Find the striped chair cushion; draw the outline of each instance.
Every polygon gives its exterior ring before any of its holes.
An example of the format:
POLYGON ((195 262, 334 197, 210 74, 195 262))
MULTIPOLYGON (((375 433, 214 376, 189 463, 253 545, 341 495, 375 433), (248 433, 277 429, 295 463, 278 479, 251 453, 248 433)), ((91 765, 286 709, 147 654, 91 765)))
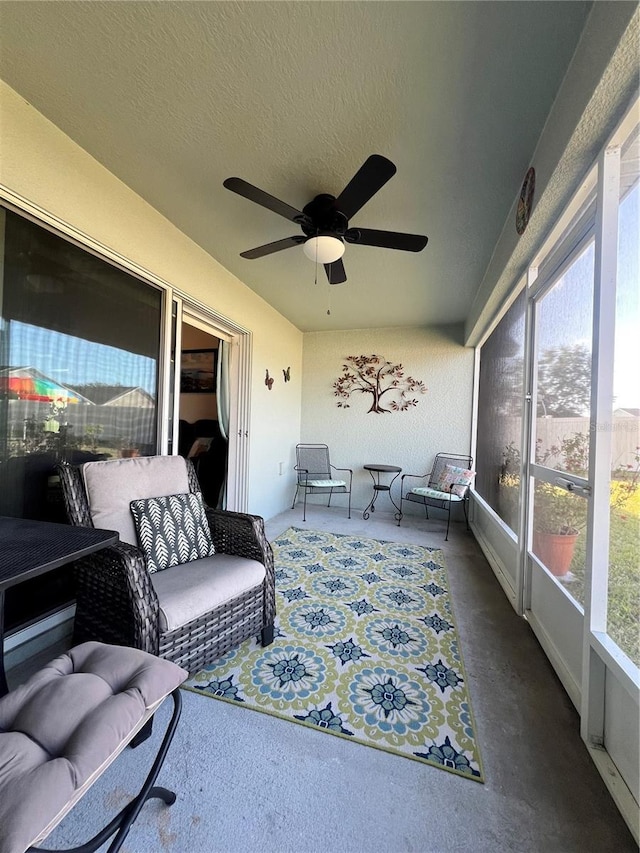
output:
POLYGON ((412 489, 410 493, 423 497, 444 501, 449 501, 458 502, 462 500, 462 497, 454 493, 443 492, 438 490, 426 487, 418 487, 413 489, 412 489))
POLYGON ((306 486, 318 488, 330 488, 345 487, 347 482, 340 480, 326 479, 328 480, 306 480, 304 483, 306 486))

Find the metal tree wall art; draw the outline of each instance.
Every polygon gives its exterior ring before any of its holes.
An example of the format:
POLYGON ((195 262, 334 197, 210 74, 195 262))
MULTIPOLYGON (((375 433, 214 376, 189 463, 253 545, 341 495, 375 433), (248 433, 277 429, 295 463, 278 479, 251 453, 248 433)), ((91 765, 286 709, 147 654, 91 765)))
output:
POLYGON ((356 393, 372 395, 372 402, 368 412, 383 413, 394 411, 405 411, 418 404, 418 399, 413 395, 426 393, 427 388, 423 382, 405 374, 402 364, 394 364, 380 356, 372 355, 348 356, 342 368, 343 373, 333 385, 335 396, 339 398, 336 406, 344 408, 350 407, 349 398, 356 393), (380 403, 384 395, 390 395, 387 409, 380 403))

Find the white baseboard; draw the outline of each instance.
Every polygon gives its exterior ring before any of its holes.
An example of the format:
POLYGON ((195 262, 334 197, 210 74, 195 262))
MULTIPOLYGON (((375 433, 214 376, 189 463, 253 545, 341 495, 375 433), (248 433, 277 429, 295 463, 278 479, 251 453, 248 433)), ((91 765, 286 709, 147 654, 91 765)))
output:
POLYGON ((628 826, 637 844, 640 845, 640 813, 639 806, 611 758, 606 750, 601 748, 595 748, 586 743, 588 751, 606 786, 621 814, 628 826))
POLYGON ((512 584, 511 578, 499 557, 489 542, 485 537, 481 529, 474 522, 470 522, 470 526, 474 536, 501 586, 512 606, 517 611, 517 599, 516 592, 512 584))
POLYGON ((555 645, 546 630, 531 611, 526 611, 525 616, 545 653, 551 663, 563 686, 576 709, 579 715, 581 714, 581 688, 565 664, 555 645))

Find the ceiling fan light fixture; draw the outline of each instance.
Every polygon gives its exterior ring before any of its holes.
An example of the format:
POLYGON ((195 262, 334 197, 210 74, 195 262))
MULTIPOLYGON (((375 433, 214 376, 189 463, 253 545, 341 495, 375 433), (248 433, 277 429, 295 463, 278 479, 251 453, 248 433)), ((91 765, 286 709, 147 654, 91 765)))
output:
POLYGON ((303 245, 303 250, 306 256, 311 260, 323 264, 329 264, 338 260, 343 256, 345 249, 345 244, 340 238, 326 234, 321 234, 315 237, 310 237, 303 245))

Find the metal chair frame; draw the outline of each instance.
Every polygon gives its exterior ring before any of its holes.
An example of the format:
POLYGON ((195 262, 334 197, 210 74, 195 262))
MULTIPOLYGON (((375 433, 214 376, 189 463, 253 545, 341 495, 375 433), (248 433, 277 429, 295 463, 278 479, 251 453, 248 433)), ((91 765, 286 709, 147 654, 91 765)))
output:
MULTIPOLYGON (((399 527, 403 517, 403 501, 409 501, 424 504, 427 519, 429 519, 428 508, 430 506, 447 511, 447 524, 445 541, 448 541, 452 504, 462 503, 467 531, 469 528, 467 505, 468 499, 468 485, 464 490, 461 501, 454 501, 449 497, 440 499, 434 497, 419 495, 412 492, 410 487, 405 494, 405 480, 409 478, 427 480, 427 488, 434 488, 439 479, 440 474, 446 465, 450 464, 470 469, 473 464, 473 458, 467 455, 450 453, 436 453, 431 471, 424 475, 410 474, 403 474, 401 478, 400 512, 395 516, 399 527)), ((460 490, 460 485, 452 484, 449 492, 453 494, 454 485, 460 490)))
MULTIPOLYGON (((182 704, 180 689, 176 688, 170 695, 173 700, 174 708, 152 766, 140 791, 105 827, 84 844, 71 848, 44 848, 33 846, 28 849, 27 853, 93 853, 103 846, 111 837, 115 837, 108 849, 108 853, 117 853, 121 848, 132 826, 146 802, 151 799, 161 799, 168 807, 176 801, 176 794, 169 789, 153 785, 159 774, 175 732, 181 712, 182 704)), ((134 747, 135 741, 131 740, 129 745, 134 747)), ((152 714, 148 722, 153 722, 152 714)))
POLYGON ((331 505, 332 494, 348 494, 348 518, 351 519, 351 511, 352 469, 333 466, 330 462, 328 444, 297 444, 296 449, 296 464, 293 469, 297 472, 296 490, 292 504, 294 509, 301 487, 303 491, 303 521, 306 521, 306 504, 307 494, 329 494, 327 507, 331 505), (336 486, 329 486, 309 485, 310 481, 333 480, 332 472, 343 472, 348 474, 348 485, 336 486))

